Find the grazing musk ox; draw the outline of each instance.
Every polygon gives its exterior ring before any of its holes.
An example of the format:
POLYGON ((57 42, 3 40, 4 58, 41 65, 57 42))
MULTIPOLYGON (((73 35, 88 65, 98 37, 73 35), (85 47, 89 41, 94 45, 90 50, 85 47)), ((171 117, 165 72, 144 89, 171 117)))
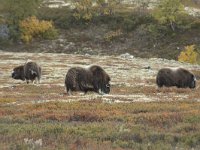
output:
POLYGON ((14 68, 12 74, 12 78, 15 79, 23 80, 24 81, 25 79, 28 85, 29 81, 29 80, 33 82, 32 83, 37 79, 38 83, 40 83, 41 73, 41 69, 40 65, 39 67, 37 63, 30 61, 29 61, 24 64, 26 65, 22 65, 14 68))
POLYGON ((96 92, 100 94, 108 94, 110 91, 110 78, 108 74, 99 66, 95 65, 89 67, 88 68, 74 67, 68 70, 67 75, 66 73, 65 84, 66 90, 69 95, 71 95, 71 91, 82 91, 86 94, 88 91, 92 91, 96 92))
POLYGON ((156 82, 159 88, 160 87, 164 86, 168 87, 175 86, 179 88, 187 88, 187 87, 191 88, 195 88, 196 86, 196 79, 194 75, 192 73, 185 69, 181 68, 174 69, 168 68, 164 68, 159 70, 156 78, 156 82))

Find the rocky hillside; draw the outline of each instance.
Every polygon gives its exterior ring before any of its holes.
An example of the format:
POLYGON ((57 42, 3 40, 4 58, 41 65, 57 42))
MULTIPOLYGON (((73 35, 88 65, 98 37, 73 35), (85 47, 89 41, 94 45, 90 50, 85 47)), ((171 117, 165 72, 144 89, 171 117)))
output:
MULTIPOLYGON (((0 41, 0 49, 4 51, 21 52, 42 52, 76 54, 84 54, 97 55, 101 54, 106 55, 119 55, 125 53, 129 53, 135 56, 149 58, 154 57, 172 59, 178 60, 177 59, 180 53, 184 48, 186 46, 193 44, 199 49, 200 38, 199 25, 199 20, 189 22, 187 26, 183 25, 183 29, 177 30, 175 34, 168 29, 155 23, 151 16, 147 17, 152 21, 144 21, 143 17, 145 16, 137 18, 137 12, 134 17, 130 12, 124 15, 120 16, 117 15, 112 18, 105 18, 101 21, 102 18, 97 18, 90 24, 81 24, 81 22, 73 22, 73 18, 69 17, 73 14, 68 10, 61 6, 71 5, 70 1, 66 0, 46 0, 44 4, 50 7, 58 7, 58 9, 54 8, 53 9, 45 7, 40 11, 39 16, 45 20, 53 20, 58 30, 58 36, 56 39, 52 40, 34 39, 30 44, 25 44, 19 41, 18 42, 6 41, 0 41)), ((7 39, 9 36, 9 29, 5 26, 0 26, 0 37, 7 39)), ((156 3, 156 0, 146 0, 142 1, 134 0, 133 1, 123 0, 122 2, 127 4, 131 3, 148 2, 152 4, 156 3)), ((199 9, 189 7, 185 7, 188 13, 195 16, 199 14, 199 9)), ((124 5, 129 7, 134 5, 124 5)))
POLYGON ((52 101, 67 101, 65 102, 84 100, 96 100, 100 99, 108 103, 115 102, 128 102, 145 101, 147 102, 156 101, 193 100, 200 101, 200 81, 198 81, 196 89, 192 90, 188 89, 166 88, 158 89, 155 83, 155 79, 158 69, 165 67, 183 67, 193 71, 198 78, 200 74, 200 65, 191 65, 171 60, 153 58, 149 59, 136 58, 129 54, 125 54, 118 56, 92 56, 88 54, 86 55, 59 54, 47 53, 20 53, 2 52, 1 50, 0 55, 0 96, 1 104, 5 105, 12 104, 37 103, 52 101), (111 93, 108 95, 101 96, 95 93, 90 93, 83 95, 80 93, 74 93, 72 97, 65 94, 64 81, 67 71, 70 67, 77 66, 85 67, 92 64, 101 65, 111 77, 111 93), (22 81, 11 79, 11 73, 13 68, 19 65, 24 64, 27 59, 30 59, 39 63, 42 68, 42 77, 41 84, 37 85, 30 84, 28 85, 22 81))

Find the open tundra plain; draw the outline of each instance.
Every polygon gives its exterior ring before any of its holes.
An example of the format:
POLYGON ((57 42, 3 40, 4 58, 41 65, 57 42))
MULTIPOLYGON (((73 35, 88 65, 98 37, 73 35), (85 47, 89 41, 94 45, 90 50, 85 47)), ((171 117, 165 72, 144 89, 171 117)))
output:
POLYGON ((172 60, 160 59, 156 58, 146 59, 136 58, 127 54, 116 56, 98 56, 45 53, 18 53, 0 52, 0 149, 88 149, 92 150, 99 149, 167 149, 200 149, 200 82, 198 79, 196 89, 178 89, 174 87, 170 88, 157 88, 155 81, 156 74, 160 68, 167 67, 183 67, 193 72, 199 80, 200 74, 200 66, 182 63, 172 60), (85 67, 92 64, 101 65, 111 77, 111 90, 110 94, 101 96, 96 93, 90 92, 85 95, 76 91, 71 97, 66 94, 64 84, 65 76, 69 68, 76 66, 85 67), (42 76, 40 84, 27 84, 23 81, 11 79, 12 68, 25 63, 27 59, 35 60, 42 68, 42 76))

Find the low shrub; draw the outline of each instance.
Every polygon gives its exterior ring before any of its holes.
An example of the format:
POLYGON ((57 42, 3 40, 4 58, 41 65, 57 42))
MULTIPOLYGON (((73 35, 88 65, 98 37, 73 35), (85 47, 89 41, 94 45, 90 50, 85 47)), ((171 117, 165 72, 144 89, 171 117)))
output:
POLYGON ((104 39, 105 41, 109 41, 108 42, 113 40, 117 38, 123 34, 121 30, 119 29, 115 31, 111 31, 105 34, 104 39))
POLYGON ((33 38, 37 38, 52 39, 56 37, 57 35, 57 31, 54 26, 52 22, 50 21, 46 21, 42 20, 42 21, 39 20, 34 16, 30 17, 29 17, 21 21, 20 20, 19 26, 21 35, 20 37, 23 42, 27 43, 31 42, 33 38))
POLYGON ((83 0, 75 2, 75 11, 73 15, 77 20, 91 21, 92 18, 94 13, 92 4, 92 0, 83 0))
POLYGON ((197 63, 197 62, 199 55, 195 50, 195 45, 188 45, 190 46, 186 46, 184 50, 182 51, 178 57, 178 61, 183 62, 185 62, 193 64, 197 63))
POLYGON ((191 28, 196 29, 200 29, 200 19, 198 19, 194 20, 191 24, 191 28))

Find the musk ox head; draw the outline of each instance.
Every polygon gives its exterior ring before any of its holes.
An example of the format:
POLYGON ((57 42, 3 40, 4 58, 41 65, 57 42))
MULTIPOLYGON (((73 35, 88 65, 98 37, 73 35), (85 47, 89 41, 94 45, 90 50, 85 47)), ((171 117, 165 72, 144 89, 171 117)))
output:
POLYGON ((185 69, 181 68, 174 69, 168 68, 164 68, 159 70, 156 78, 156 82, 159 88, 160 87, 164 86, 168 87, 175 86, 179 88, 187 88, 187 87, 191 88, 195 88, 196 86, 196 79, 194 75, 192 73, 185 69))
POLYGON ((19 80, 23 80, 24 81, 25 80, 24 71, 24 67, 22 64, 21 66, 15 67, 13 70, 12 74, 11 75, 13 79, 19 80))
POLYGON ((41 67, 38 66, 37 63, 33 62, 26 62, 25 64, 17 67, 13 69, 12 78, 15 79, 26 80, 26 81, 28 84, 30 80, 31 81, 34 82, 37 78, 38 82, 40 82, 41 74, 41 67))
POLYGON ((65 86, 68 94, 70 94, 70 91, 82 91, 86 93, 89 91, 93 91, 98 93, 101 94, 108 94, 110 91, 110 77, 100 66, 94 65, 88 68, 74 67, 68 70, 65 80, 65 86))

